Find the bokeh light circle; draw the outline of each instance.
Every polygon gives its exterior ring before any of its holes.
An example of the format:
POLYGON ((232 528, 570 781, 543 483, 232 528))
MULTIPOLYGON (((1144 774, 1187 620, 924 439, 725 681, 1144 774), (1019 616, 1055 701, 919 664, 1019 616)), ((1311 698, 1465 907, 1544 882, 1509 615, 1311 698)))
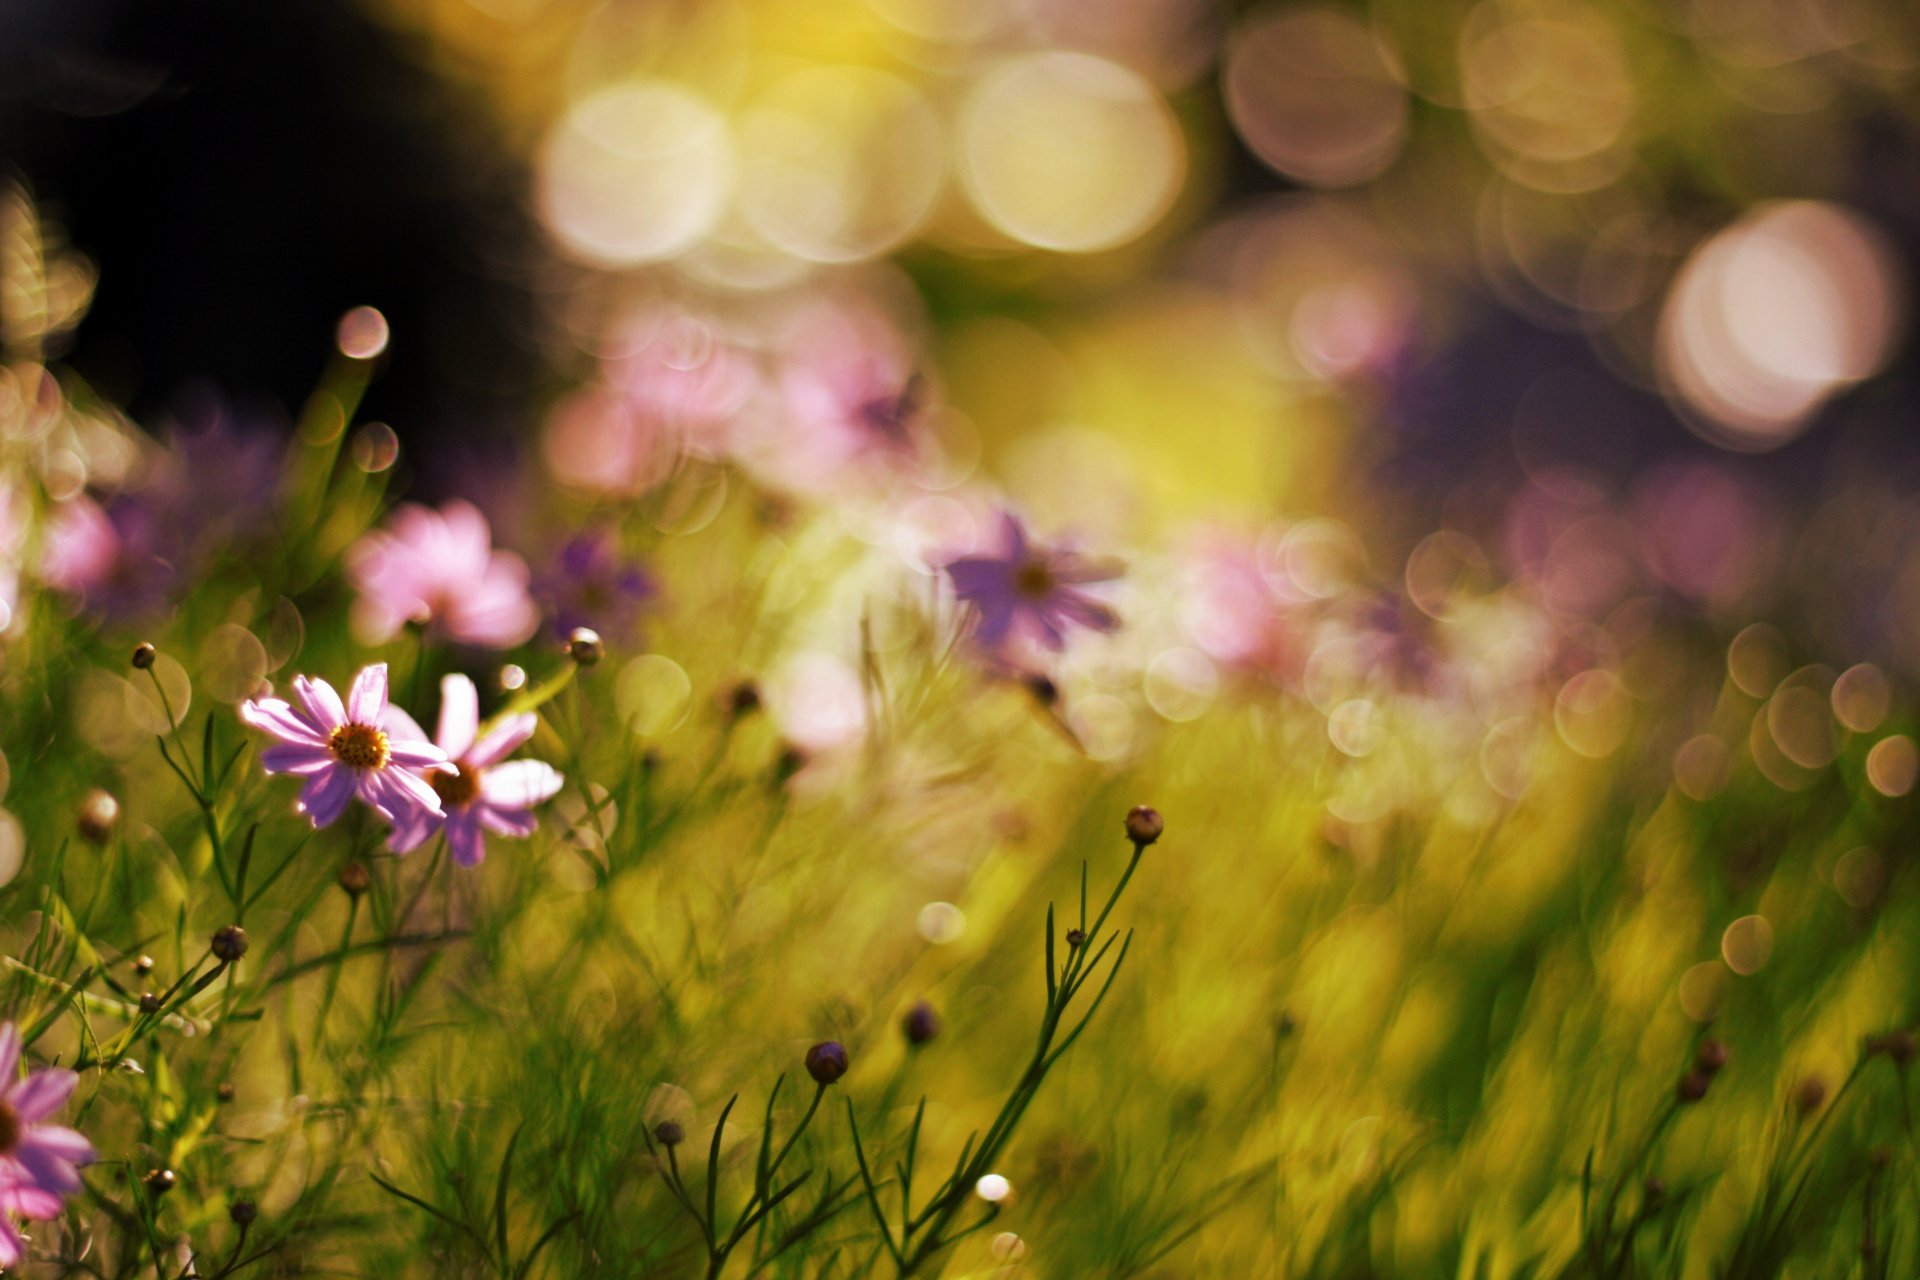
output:
POLYGON ((1263 162, 1285 176, 1312 186, 1342 187, 1368 181, 1390 165, 1406 139, 1408 99, 1373 33, 1356 16, 1333 8, 1270 9, 1249 20, 1235 33, 1226 52, 1223 88, 1228 114, 1237 133, 1263 162))
POLYGON ((973 87, 960 113, 957 165, 966 193, 982 217, 997 230, 1022 244, 1065 252, 1092 252, 1116 247, 1141 235, 1166 212, 1186 172, 1184 139, 1166 104, 1146 80, 1118 64, 1082 53, 1043 52, 1010 57, 973 87))

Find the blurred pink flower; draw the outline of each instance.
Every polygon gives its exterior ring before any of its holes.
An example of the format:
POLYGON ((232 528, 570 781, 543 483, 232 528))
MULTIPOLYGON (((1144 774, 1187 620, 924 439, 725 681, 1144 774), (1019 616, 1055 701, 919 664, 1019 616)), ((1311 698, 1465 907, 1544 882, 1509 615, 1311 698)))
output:
POLYGON ((456 764, 456 771, 435 773, 428 779, 445 807, 442 814, 416 808, 394 830, 388 846, 396 854, 408 853, 444 828, 452 861, 463 866, 475 866, 486 858, 484 832, 523 838, 532 834, 537 823, 530 809, 557 794, 564 782, 561 774, 543 762, 528 760, 500 762, 532 736, 538 723, 534 713, 525 712, 509 717, 479 738, 478 693, 471 679, 456 673, 442 680, 442 702, 436 737, 438 745, 456 764))
POLYGON ((486 519, 472 504, 455 499, 438 511, 410 503, 396 509, 385 529, 368 534, 349 551, 346 574, 360 595, 353 612, 356 631, 369 643, 383 643, 409 622, 421 622, 453 642, 488 648, 509 648, 530 639, 538 624, 538 611, 528 592, 529 570, 519 555, 493 549, 486 519))
POLYGON ((296 807, 317 829, 338 820, 356 794, 397 829, 415 820, 421 811, 438 817, 442 811, 436 788, 417 771, 449 768, 447 753, 428 742, 408 716, 388 704, 388 668, 383 662, 363 668, 354 680, 345 703, 325 680, 296 675, 292 681, 300 708, 278 698, 248 699, 238 710, 244 723, 281 740, 261 754, 261 765, 268 774, 291 774, 307 779, 296 807))
POLYGON ((1120 624, 1110 607, 1079 590, 1080 586, 1112 580, 1120 575, 1117 568, 1066 550, 1042 548, 1031 543, 1023 526, 1011 513, 1001 513, 1001 549, 997 554, 966 556, 950 561, 944 567, 961 602, 972 609, 976 622, 972 639, 986 651, 997 654, 1020 642, 1031 642, 1057 652, 1064 648, 1066 628, 1073 625, 1096 631, 1111 631, 1120 624))
POLYGON ((1208 531, 1188 555, 1186 566, 1188 589, 1185 624, 1190 635, 1204 652, 1230 668, 1287 684, 1298 677, 1305 657, 1302 601, 1278 589, 1274 576, 1263 569, 1257 544, 1224 532, 1208 531))
POLYGON ((25 1258, 25 1242, 14 1225, 15 1217, 41 1221, 59 1216, 65 1198, 83 1189, 76 1167, 93 1162, 95 1151, 86 1138, 73 1129, 42 1123, 70 1097, 80 1078, 72 1070, 49 1068, 17 1078, 23 1040, 12 1022, 0 1026, 0 1268, 13 1267, 25 1258))

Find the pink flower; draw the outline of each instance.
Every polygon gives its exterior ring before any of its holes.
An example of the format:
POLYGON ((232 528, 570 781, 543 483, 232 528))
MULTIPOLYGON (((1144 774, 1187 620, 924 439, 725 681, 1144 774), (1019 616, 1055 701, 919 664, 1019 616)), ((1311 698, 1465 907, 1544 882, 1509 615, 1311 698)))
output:
POLYGON ((292 682, 301 707, 273 698, 247 700, 238 710, 243 722, 282 741, 261 754, 262 767, 270 774, 287 773, 307 779, 296 807, 319 829, 338 819, 356 794, 397 829, 423 812, 439 817, 442 809, 435 787, 415 770, 448 769, 446 752, 428 742, 406 715, 388 704, 388 670, 384 662, 366 667, 356 676, 345 704, 328 682, 297 675, 292 682))
POLYGON ((977 618, 974 641, 990 652, 999 653, 1017 641, 1032 641, 1056 652, 1064 648, 1066 626, 1071 624, 1097 631, 1110 631, 1120 625, 1111 608, 1076 588, 1117 578, 1119 571, 1073 552, 1032 546, 1022 525, 1011 513, 1002 513, 1003 550, 998 554, 957 558, 944 566, 960 600, 972 608, 977 618))
POLYGON ((487 519, 471 503, 455 500, 438 511, 410 503, 397 508, 384 530, 368 534, 349 551, 346 573, 359 594, 354 613, 355 628, 372 644, 388 640, 409 622, 422 622, 454 642, 489 648, 509 648, 528 640, 538 626, 538 611, 528 592, 529 569, 517 554, 493 549, 487 519))
POLYGON ((410 852, 444 827, 452 860, 462 866, 478 865, 486 855, 484 832, 523 838, 532 834, 537 823, 530 809, 555 795, 563 784, 562 775, 545 763, 528 759, 499 763, 532 736, 538 720, 530 711, 508 717, 480 738, 477 690, 467 676, 454 674, 442 680, 442 703, 436 738, 441 749, 456 762, 457 771, 432 775, 431 782, 444 807, 444 814, 415 811, 404 824, 397 824, 388 845, 396 853, 410 852))
POLYGON ((12 1219, 46 1220, 60 1215, 63 1198, 82 1189, 76 1167, 93 1161, 96 1153, 86 1138, 72 1129, 41 1123, 66 1102, 79 1081, 76 1072, 51 1067, 16 1079, 22 1048, 20 1033, 11 1022, 0 1027, 0 1268, 15 1266, 25 1257, 25 1244, 12 1219))

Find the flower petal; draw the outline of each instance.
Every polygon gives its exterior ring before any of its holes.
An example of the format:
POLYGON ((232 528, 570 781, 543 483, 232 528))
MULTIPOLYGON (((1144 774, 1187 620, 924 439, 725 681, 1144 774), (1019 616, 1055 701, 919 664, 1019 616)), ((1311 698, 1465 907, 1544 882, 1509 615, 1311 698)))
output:
POLYGON ((399 767, 419 770, 448 771, 453 768, 444 751, 423 739, 412 741, 389 738, 389 753, 392 764, 399 767))
POLYGON ((477 865, 484 860, 486 850, 484 836, 478 823, 470 812, 450 816, 446 829, 449 850, 452 861, 459 865, 469 867, 477 865))
POLYGON ((539 761, 519 760, 489 768, 480 778, 480 793, 489 805, 507 809, 527 809, 546 800, 559 791, 564 783, 563 776, 549 765, 539 761))
POLYGON ((305 743, 284 743, 266 749, 261 755, 260 762, 265 773, 307 775, 319 772, 335 764, 335 758, 325 746, 305 743))
POLYGON ((417 809, 403 815, 395 825, 387 843, 388 850, 397 855, 409 853, 421 846, 441 829, 443 818, 417 809))
POLYGON ((81 1189, 82 1182, 72 1165, 33 1143, 23 1140, 10 1155, 25 1170, 30 1178, 43 1189, 63 1194, 70 1194, 81 1189))
POLYGON ((46 1151, 49 1155, 73 1165, 89 1164, 96 1159, 96 1153, 90 1141, 75 1130, 62 1126, 36 1125, 20 1141, 21 1148, 31 1145, 46 1151))
POLYGON ((530 811, 497 807, 482 801, 471 810, 483 827, 501 835, 517 838, 524 838, 532 835, 537 828, 538 820, 530 811))
POLYGON ((356 676, 349 693, 347 704, 348 717, 354 723, 365 725, 379 725, 388 704, 388 667, 386 663, 374 663, 363 668, 356 676))
POLYGON ((282 699, 268 698, 246 701, 240 705, 239 715, 243 722, 255 729, 291 742, 325 744, 327 733, 319 728, 303 714, 282 699))
POLYGON ((430 741, 423 728, 405 710, 390 702, 381 716, 380 727, 388 733, 390 740, 425 742, 430 741))
POLYGON ((21 1036, 16 1026, 9 1022, 0 1026, 0 1094, 4 1094, 5 1086, 12 1083, 17 1069, 22 1046, 21 1036))
POLYGON ((473 744, 479 723, 477 690, 472 680, 462 674, 455 673, 445 676, 441 683, 442 700, 435 741, 449 756, 457 759, 465 755, 473 744))
MULTIPOLYGON (((18 1213, 24 1216, 31 1216, 25 1208, 15 1204, 4 1205, 9 1212, 0 1214, 0 1268, 10 1268, 15 1266, 25 1257, 25 1242, 9 1218, 11 1213, 18 1213)), ((56 1200, 54 1213, 58 1214, 58 1201, 56 1200)))
POLYGON ((324 736, 347 721, 346 709, 339 696, 330 684, 320 679, 297 674, 292 681, 296 694, 316 729, 324 736))
POLYGON ((32 1074, 5 1092, 4 1097, 22 1122, 31 1126, 51 1114, 67 1101, 80 1079, 74 1071, 57 1068, 50 1068, 32 1074))
POLYGON ((315 828, 327 827, 343 814, 354 793, 356 771, 344 766, 337 766, 329 771, 311 776, 294 808, 299 812, 306 814, 315 828))
POLYGON ((529 739, 537 728, 537 717, 532 712, 524 712, 507 718, 489 732, 465 754, 465 758, 472 767, 484 768, 499 762, 529 739))

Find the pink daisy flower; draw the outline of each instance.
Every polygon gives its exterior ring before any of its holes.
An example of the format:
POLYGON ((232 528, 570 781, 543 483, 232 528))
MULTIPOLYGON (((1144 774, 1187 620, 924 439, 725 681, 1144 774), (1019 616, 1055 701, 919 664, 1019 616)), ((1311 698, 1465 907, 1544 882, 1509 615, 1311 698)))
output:
POLYGON ((1120 624, 1111 608, 1077 588, 1118 578, 1118 569, 1069 551, 1032 545, 1022 524, 1010 513, 1002 512, 1002 549, 998 554, 961 557, 944 565, 960 601, 974 610, 977 622, 972 638, 983 648, 997 654, 1016 641, 1031 641, 1057 652, 1064 648, 1066 629, 1070 624, 1097 631, 1111 631, 1120 624))
POLYGON ((388 845, 394 853, 408 853, 444 828, 453 862, 472 867, 485 859, 485 832, 524 839, 535 831, 536 820, 531 810, 560 791, 564 777, 546 763, 531 760, 501 761, 533 735, 538 718, 528 711, 507 718, 483 736, 479 736, 478 694, 472 680, 456 673, 442 680, 442 703, 436 738, 439 746, 457 765, 457 771, 433 774, 430 780, 444 812, 414 811, 404 824, 397 824, 388 845))
POLYGON ((363 668, 354 680, 345 703, 327 681, 301 676, 293 677, 299 708, 277 698, 250 699, 238 709, 243 722, 281 740, 261 754, 264 771, 302 776, 307 780, 296 806, 318 829, 338 820, 355 794, 397 828, 420 811, 440 816, 440 800, 432 784, 415 770, 449 769, 446 752, 426 741, 410 718, 388 704, 388 668, 383 662, 363 668))
POLYGON ((409 622, 422 622, 456 643, 499 649, 510 648, 532 637, 540 617, 528 590, 529 570, 518 554, 494 549, 486 517, 471 504, 456 499, 437 511, 411 503, 397 508, 385 528, 364 536, 347 554, 347 576, 359 594, 354 613, 355 629, 370 643, 384 643, 409 622))
POLYGON ((87 1139, 75 1130, 42 1122, 65 1103, 79 1082, 76 1072, 51 1067, 16 1079, 22 1048, 20 1033, 11 1022, 0 1027, 0 1268, 11 1267, 24 1260, 27 1245, 14 1224, 15 1217, 41 1221, 59 1216, 64 1198, 82 1189, 77 1167, 94 1161, 95 1151, 87 1139))

